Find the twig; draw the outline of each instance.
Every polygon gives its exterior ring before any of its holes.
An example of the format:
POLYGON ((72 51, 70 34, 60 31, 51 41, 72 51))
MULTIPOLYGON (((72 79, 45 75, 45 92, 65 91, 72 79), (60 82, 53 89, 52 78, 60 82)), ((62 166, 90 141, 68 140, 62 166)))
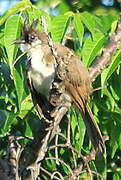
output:
POLYGON ((53 145, 49 147, 49 150, 53 149, 57 147, 64 147, 62 148, 66 147, 77 154, 77 156, 78 154, 81 159, 82 157, 82 159, 85 163, 87 159, 86 156, 84 156, 78 151, 70 144, 66 143, 67 144, 61 144, 53 145))
POLYGON ((14 67, 16 63, 20 60, 20 58, 24 56, 27 52, 23 52, 22 54, 17 57, 15 61, 13 61, 13 67, 14 67))
MULTIPOLYGON (((49 176, 51 177, 52 175, 52 173, 51 173, 41 166, 40 169, 44 172, 49 176)), ((60 178, 59 178, 55 176, 54 175, 54 179, 60 180, 60 178)))
POLYGON ((55 175, 58 174, 59 175, 61 179, 59 180, 64 180, 63 176, 57 171, 56 171, 52 173, 51 178, 51 179, 55 178, 55 175))
MULTIPOLYGON (((56 145, 55 150, 55 157, 58 158, 58 147, 56 145)), ((55 137, 55 145, 59 144, 58 143, 58 134, 56 134, 55 137)), ((59 161, 56 161, 56 164, 59 165, 60 164, 59 161)))
POLYGON ((16 155, 16 180, 19 180, 19 161, 22 153, 24 149, 25 148, 21 148, 23 147, 17 142, 16 141, 17 146, 16 155))
POLYGON ((55 160, 56 161, 57 160, 61 163, 65 165, 71 174, 74 179, 75 179, 75 177, 72 170, 69 165, 68 165, 62 160, 58 158, 58 159, 54 157, 46 157, 45 160, 55 160))
POLYGON ((62 137, 67 141, 67 139, 65 135, 59 132, 60 133, 55 133, 62 137))
POLYGON ((67 144, 71 145, 69 144, 71 144, 70 135, 70 119, 68 119, 67 130, 67 144))
POLYGON ((10 165, 10 174, 11 178, 14 178, 12 179, 16 178, 16 174, 17 170, 16 167, 17 169, 17 164, 16 155, 17 151, 16 153, 16 147, 15 140, 13 135, 8 135, 8 139, 9 143, 8 148, 8 152, 9 156, 8 161, 10 165))

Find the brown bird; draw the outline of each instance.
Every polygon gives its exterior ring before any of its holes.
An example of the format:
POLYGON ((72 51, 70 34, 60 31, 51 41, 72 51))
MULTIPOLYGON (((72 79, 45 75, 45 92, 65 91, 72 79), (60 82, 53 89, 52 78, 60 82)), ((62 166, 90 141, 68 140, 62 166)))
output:
MULTIPOLYGON (((33 21, 33 23, 29 25, 24 25, 21 35, 19 39, 14 41, 15 44, 20 44, 20 48, 23 52, 27 52, 27 77, 33 100, 36 106, 36 108, 39 113, 42 112, 46 103, 49 99, 49 93, 52 86, 52 82, 53 82, 57 66, 55 58, 49 45, 48 44, 48 38, 46 34, 35 29, 37 21, 33 21)), ((96 122, 95 121, 91 112, 87 107, 87 103, 88 97, 91 91, 91 83, 88 70, 82 63, 77 56, 75 56, 73 52, 68 48, 59 43, 53 43, 53 46, 56 50, 57 56, 65 60, 69 63, 68 64, 65 69, 65 77, 63 81, 65 87, 65 91, 64 95, 66 100, 77 107, 81 112, 87 131, 89 137, 93 145, 95 150, 104 149, 104 142, 100 131, 96 122)))

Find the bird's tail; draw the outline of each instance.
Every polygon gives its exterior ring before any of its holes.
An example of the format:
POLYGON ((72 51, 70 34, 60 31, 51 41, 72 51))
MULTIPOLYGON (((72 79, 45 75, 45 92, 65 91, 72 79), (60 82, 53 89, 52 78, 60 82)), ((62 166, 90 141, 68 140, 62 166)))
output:
POLYGON ((84 121, 87 131, 89 137, 93 145, 95 150, 98 151, 98 150, 102 152, 105 152, 105 146, 104 141, 98 126, 95 120, 94 119, 93 115, 90 109, 86 106, 85 107, 85 112, 82 112, 82 114, 84 121))

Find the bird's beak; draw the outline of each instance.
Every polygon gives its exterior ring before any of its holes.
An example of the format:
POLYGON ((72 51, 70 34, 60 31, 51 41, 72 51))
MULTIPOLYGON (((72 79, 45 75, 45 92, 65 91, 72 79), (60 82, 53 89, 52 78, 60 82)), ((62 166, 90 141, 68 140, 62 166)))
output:
POLYGON ((11 44, 25 44, 25 40, 21 37, 20 38, 11 42, 11 44))

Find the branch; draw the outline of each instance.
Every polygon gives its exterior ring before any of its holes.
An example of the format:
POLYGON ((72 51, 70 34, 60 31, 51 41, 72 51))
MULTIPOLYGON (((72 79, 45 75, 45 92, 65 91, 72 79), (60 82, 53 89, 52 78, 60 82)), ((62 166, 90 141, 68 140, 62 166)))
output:
POLYGON ((58 125, 59 125, 62 118, 65 114, 67 112, 67 108, 63 107, 59 109, 57 115, 56 113, 56 117, 54 119, 54 123, 50 124, 49 124, 43 119, 41 119, 41 130, 37 133, 37 137, 32 142, 29 146, 29 149, 25 150, 24 152, 23 159, 26 159, 26 163, 25 166, 27 170, 28 171, 22 172, 25 179, 28 179, 28 176, 31 180, 33 173, 33 176, 37 178, 39 174, 40 166, 41 168, 41 163, 44 158, 47 151, 49 142, 50 142, 55 135, 56 133, 57 135, 58 125))
POLYGON ((8 163, 10 171, 9 172, 9 177, 11 177, 11 179, 17 179, 19 180, 19 173, 18 175, 19 167, 19 162, 21 155, 21 154, 23 150, 23 149, 18 142, 15 141, 15 136, 10 134, 8 136, 8 163))
POLYGON ((90 77, 92 82, 94 81, 99 74, 101 74, 102 70, 106 68, 105 67, 111 63, 111 59, 114 53, 119 47, 119 43, 121 40, 121 21, 120 19, 117 23, 117 27, 115 32, 111 35, 107 44, 103 50, 103 51, 101 55, 101 56, 96 58, 95 61, 89 69, 90 77))

